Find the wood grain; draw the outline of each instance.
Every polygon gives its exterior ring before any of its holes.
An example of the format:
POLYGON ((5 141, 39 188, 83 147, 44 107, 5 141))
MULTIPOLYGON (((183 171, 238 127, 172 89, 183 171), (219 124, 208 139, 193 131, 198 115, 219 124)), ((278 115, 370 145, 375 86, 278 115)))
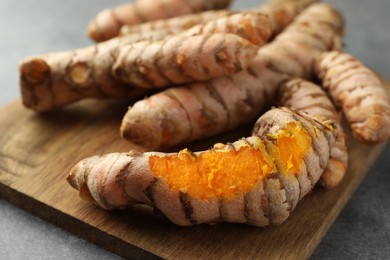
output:
MULTIPOLYGON (((147 207, 138 206, 128 210, 107 212, 79 199, 78 193, 69 186, 65 179, 71 167, 80 160, 91 155, 113 152, 125 152, 134 147, 119 137, 119 124, 128 104, 124 102, 86 100, 65 109, 42 114, 37 114, 24 108, 19 99, 0 110, 0 195, 12 203, 121 256, 128 258, 215 259, 259 258, 264 259, 305 259, 311 255, 339 213, 363 179, 368 170, 385 146, 365 146, 349 138, 350 165, 347 176, 339 186, 331 190, 326 190, 319 187, 301 201, 289 219, 280 226, 268 228, 259 228, 237 224, 200 225, 191 227, 179 227, 172 224, 163 217, 155 214, 147 207)), ((231 141, 249 133, 250 126, 246 126, 227 134, 189 145, 194 150, 210 147, 215 141, 231 141)), ((390 92, 390 84, 385 82, 388 92, 390 92)))

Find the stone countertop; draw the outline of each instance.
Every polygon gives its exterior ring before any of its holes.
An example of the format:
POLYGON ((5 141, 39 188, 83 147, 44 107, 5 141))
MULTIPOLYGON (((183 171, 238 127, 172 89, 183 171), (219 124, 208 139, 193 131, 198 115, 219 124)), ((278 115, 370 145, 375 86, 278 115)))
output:
MULTIPOLYGON (((101 0, 72 0, 64 1, 42 0, 38 1, 32 0, 1 0, 0 5, 0 30, 1 34, 0 63, 0 107, 19 97, 17 66, 17 61, 25 56, 82 47, 90 44, 84 29, 91 17, 103 8, 125 2, 118 0, 105 1, 101 0)), ((390 143, 370 171, 365 179, 341 213, 313 255, 311 259, 384 259, 390 257, 390 143)), ((115 259, 119 257, 13 206, 0 197, 0 259, 41 259, 45 258, 68 259, 115 259)), ((386 78, 390 80, 390 1, 386 0, 367 1, 363 0, 328 0, 343 11, 347 21, 346 50, 359 58, 366 64, 386 78)), ((236 1, 232 8, 236 9, 254 6, 262 2, 253 0, 236 1)))

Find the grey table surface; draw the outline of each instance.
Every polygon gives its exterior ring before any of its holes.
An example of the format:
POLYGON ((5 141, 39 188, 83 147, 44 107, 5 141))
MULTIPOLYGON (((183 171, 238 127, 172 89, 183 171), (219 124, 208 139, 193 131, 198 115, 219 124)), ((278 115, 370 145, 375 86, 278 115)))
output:
MULTIPOLYGON (((25 56, 54 51, 66 50, 85 46, 91 44, 85 33, 85 28, 90 18, 100 10, 125 1, 115 0, 106 1, 100 0, 69 0, 65 1, 43 0, 0 0, 0 106, 4 106, 9 102, 19 97, 17 66, 17 61, 25 56)), ((390 143, 385 150, 371 169, 363 182, 339 216, 313 255, 311 259, 390 259, 390 143)), ((115 259, 119 257, 15 207, 0 197, 0 259, 115 259)), ((390 78, 390 0, 367 0, 328 0, 343 11, 347 21, 346 50, 358 57, 366 64, 388 79, 390 78)), ((235 9, 259 5, 262 0, 236 0, 233 6, 235 9)))

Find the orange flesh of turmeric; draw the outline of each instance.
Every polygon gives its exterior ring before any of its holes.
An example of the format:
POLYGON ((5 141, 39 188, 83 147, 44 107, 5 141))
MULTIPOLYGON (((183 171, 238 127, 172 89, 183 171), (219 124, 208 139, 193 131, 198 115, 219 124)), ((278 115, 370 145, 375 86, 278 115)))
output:
POLYGON ((185 192, 191 197, 204 200, 212 199, 217 197, 226 199, 233 198, 240 194, 250 191, 263 178, 277 171, 274 162, 278 161, 282 171, 286 173, 295 174, 299 174, 301 165, 304 157, 311 145, 312 141, 309 134, 299 125, 295 123, 290 123, 286 129, 280 131, 277 135, 270 137, 274 140, 268 142, 272 156, 265 149, 265 145, 259 137, 258 147, 254 148, 248 145, 245 145, 236 150, 210 150, 200 153, 195 156, 185 149, 177 154, 162 157, 158 156, 151 156, 149 160, 149 165, 152 172, 155 176, 162 177, 166 180, 171 190, 185 192))
POLYGON ((280 170, 285 173, 297 175, 301 172, 301 166, 304 157, 308 150, 312 144, 312 140, 309 134, 301 126, 294 123, 289 123, 286 129, 279 132, 277 136, 273 135, 267 135, 271 138, 277 140, 277 143, 272 142, 269 144, 270 150, 273 156, 275 162, 279 164, 280 170))

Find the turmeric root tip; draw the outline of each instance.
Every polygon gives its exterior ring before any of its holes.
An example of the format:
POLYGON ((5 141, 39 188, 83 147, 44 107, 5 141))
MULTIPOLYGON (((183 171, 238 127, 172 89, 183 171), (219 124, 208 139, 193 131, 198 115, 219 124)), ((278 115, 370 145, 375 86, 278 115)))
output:
POLYGON ((44 59, 38 58, 32 58, 27 61, 22 63, 19 65, 20 77, 20 88, 24 105, 30 108, 40 111, 52 106, 53 98, 50 90, 48 86, 50 83, 50 68, 44 59))

